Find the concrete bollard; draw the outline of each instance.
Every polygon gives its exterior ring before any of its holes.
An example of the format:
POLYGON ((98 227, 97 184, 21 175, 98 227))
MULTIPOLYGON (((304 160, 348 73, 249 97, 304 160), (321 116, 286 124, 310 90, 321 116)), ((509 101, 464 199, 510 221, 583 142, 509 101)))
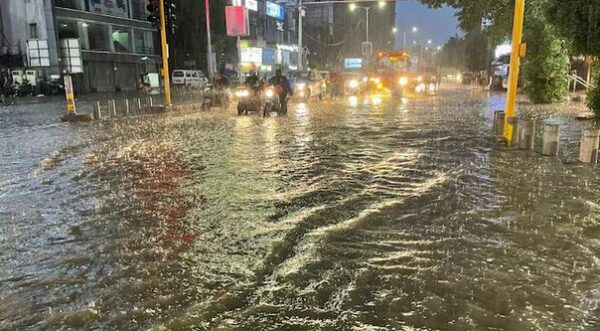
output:
POLYGON ((505 112, 503 111, 497 111, 494 113, 493 130, 495 134, 496 135, 501 136, 503 135, 505 118, 505 112))
POLYGON ((129 115, 130 113, 130 108, 128 99, 125 99, 125 105, 126 115, 129 115))
POLYGON ((560 126, 557 124, 551 124, 545 123, 544 128, 543 143, 542 154, 546 156, 558 156, 560 137, 560 126))
POLYGON ((95 108, 94 117, 95 119, 100 120, 102 117, 101 110, 101 106, 99 100, 96 105, 96 110, 95 108))
POLYGON ((150 95, 149 99, 149 103, 150 107, 153 107, 154 106, 153 101, 153 99, 150 95))
POLYGON ((114 99, 112 100, 112 104, 113 116, 117 117, 116 116, 117 114, 116 111, 116 103, 114 99))
POLYGON ((138 113, 139 111, 140 113, 142 108, 141 103, 141 98, 137 98, 138 113))
POLYGON ((528 121, 521 121, 518 128, 519 130, 518 140, 519 142, 519 149, 524 150, 534 150, 535 136, 536 120, 530 120, 528 121))
POLYGON ((594 164, 598 163, 598 150, 600 143, 600 130, 594 129, 587 129, 583 131, 580 143, 580 150, 579 161, 583 163, 589 163, 594 164))

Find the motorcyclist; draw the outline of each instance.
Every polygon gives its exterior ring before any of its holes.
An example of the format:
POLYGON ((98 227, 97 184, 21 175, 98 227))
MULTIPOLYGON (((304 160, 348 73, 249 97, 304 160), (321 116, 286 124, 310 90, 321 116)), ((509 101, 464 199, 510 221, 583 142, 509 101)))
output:
POLYGON ((261 79, 256 72, 251 72, 249 76, 248 75, 245 81, 245 85, 249 88, 254 92, 259 92, 261 89, 263 84, 261 79))
POLYGON ((287 111, 287 107, 288 97, 293 96, 293 91, 289 82, 286 76, 284 76, 281 69, 277 69, 275 76, 270 79, 269 83, 277 88, 275 89, 279 95, 281 109, 285 112, 287 111))

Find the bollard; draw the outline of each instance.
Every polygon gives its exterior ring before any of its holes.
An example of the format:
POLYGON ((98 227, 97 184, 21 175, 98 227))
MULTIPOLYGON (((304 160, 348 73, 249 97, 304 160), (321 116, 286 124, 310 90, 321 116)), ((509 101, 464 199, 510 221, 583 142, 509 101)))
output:
POLYGON ((141 98, 137 98, 138 111, 141 112, 141 98))
POLYGON ((126 111, 126 115, 129 115, 130 111, 129 103, 128 99, 125 99, 125 105, 126 111))
POLYGON ((102 118, 101 113, 101 106, 99 100, 97 103, 96 111, 94 115, 95 119, 101 120, 100 119, 102 118))
POLYGON ((494 130, 495 135, 502 136, 504 132, 505 111, 496 111, 494 114, 493 130, 494 130))
POLYGON ((545 123, 544 128, 543 143, 542 154, 546 156, 558 156, 560 137, 560 126, 557 124, 551 124, 545 123))
POLYGON ((151 107, 155 106, 153 104, 153 99, 151 96, 147 99, 149 99, 149 103, 150 107, 151 107))
POLYGON ((517 117, 512 117, 507 119, 508 124, 512 125, 513 127, 511 140, 511 144, 506 147, 513 148, 514 146, 518 146, 519 140, 519 133, 520 123, 517 117))
POLYGON ((528 121, 522 121, 519 125, 518 130, 519 128, 519 134, 518 138, 519 144, 519 149, 524 150, 533 150, 535 141, 535 134, 536 120, 530 120, 528 121))
POLYGON ((113 112, 113 116, 117 117, 116 116, 117 114, 116 111, 116 103, 114 99, 112 101, 113 112))
POLYGON ((600 130, 594 129, 587 129, 583 131, 580 143, 580 150, 579 161, 583 163, 589 163, 594 164, 598 163, 598 150, 600 143, 600 130))

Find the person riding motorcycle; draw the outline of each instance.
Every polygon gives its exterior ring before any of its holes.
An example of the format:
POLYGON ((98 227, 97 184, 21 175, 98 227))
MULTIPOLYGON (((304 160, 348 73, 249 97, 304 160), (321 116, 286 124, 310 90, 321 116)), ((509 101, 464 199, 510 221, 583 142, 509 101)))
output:
POLYGON ((278 69, 275 76, 270 79, 269 83, 275 87, 275 90, 279 97, 281 109, 285 112, 287 112, 287 107, 288 97, 293 96, 293 91, 289 82, 286 76, 284 76, 281 69, 278 69))
POLYGON ((259 76, 255 73, 257 72, 252 72, 246 79, 244 84, 249 88, 255 93, 259 93, 262 88, 263 83, 259 76))

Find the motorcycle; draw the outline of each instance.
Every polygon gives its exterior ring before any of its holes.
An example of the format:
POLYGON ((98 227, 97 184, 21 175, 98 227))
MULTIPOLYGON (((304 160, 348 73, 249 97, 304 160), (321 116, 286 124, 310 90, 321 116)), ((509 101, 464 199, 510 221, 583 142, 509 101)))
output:
POLYGON ((280 86, 270 86, 265 91, 265 104, 263 108, 263 117, 266 117, 275 111, 279 115, 283 115, 287 113, 287 108, 284 104, 281 99, 282 92, 280 86))
POLYGON ((260 92, 259 90, 246 86, 241 86, 236 89, 235 95, 238 100, 237 109, 238 115, 248 114, 250 112, 259 112, 262 107, 262 102, 260 92))

